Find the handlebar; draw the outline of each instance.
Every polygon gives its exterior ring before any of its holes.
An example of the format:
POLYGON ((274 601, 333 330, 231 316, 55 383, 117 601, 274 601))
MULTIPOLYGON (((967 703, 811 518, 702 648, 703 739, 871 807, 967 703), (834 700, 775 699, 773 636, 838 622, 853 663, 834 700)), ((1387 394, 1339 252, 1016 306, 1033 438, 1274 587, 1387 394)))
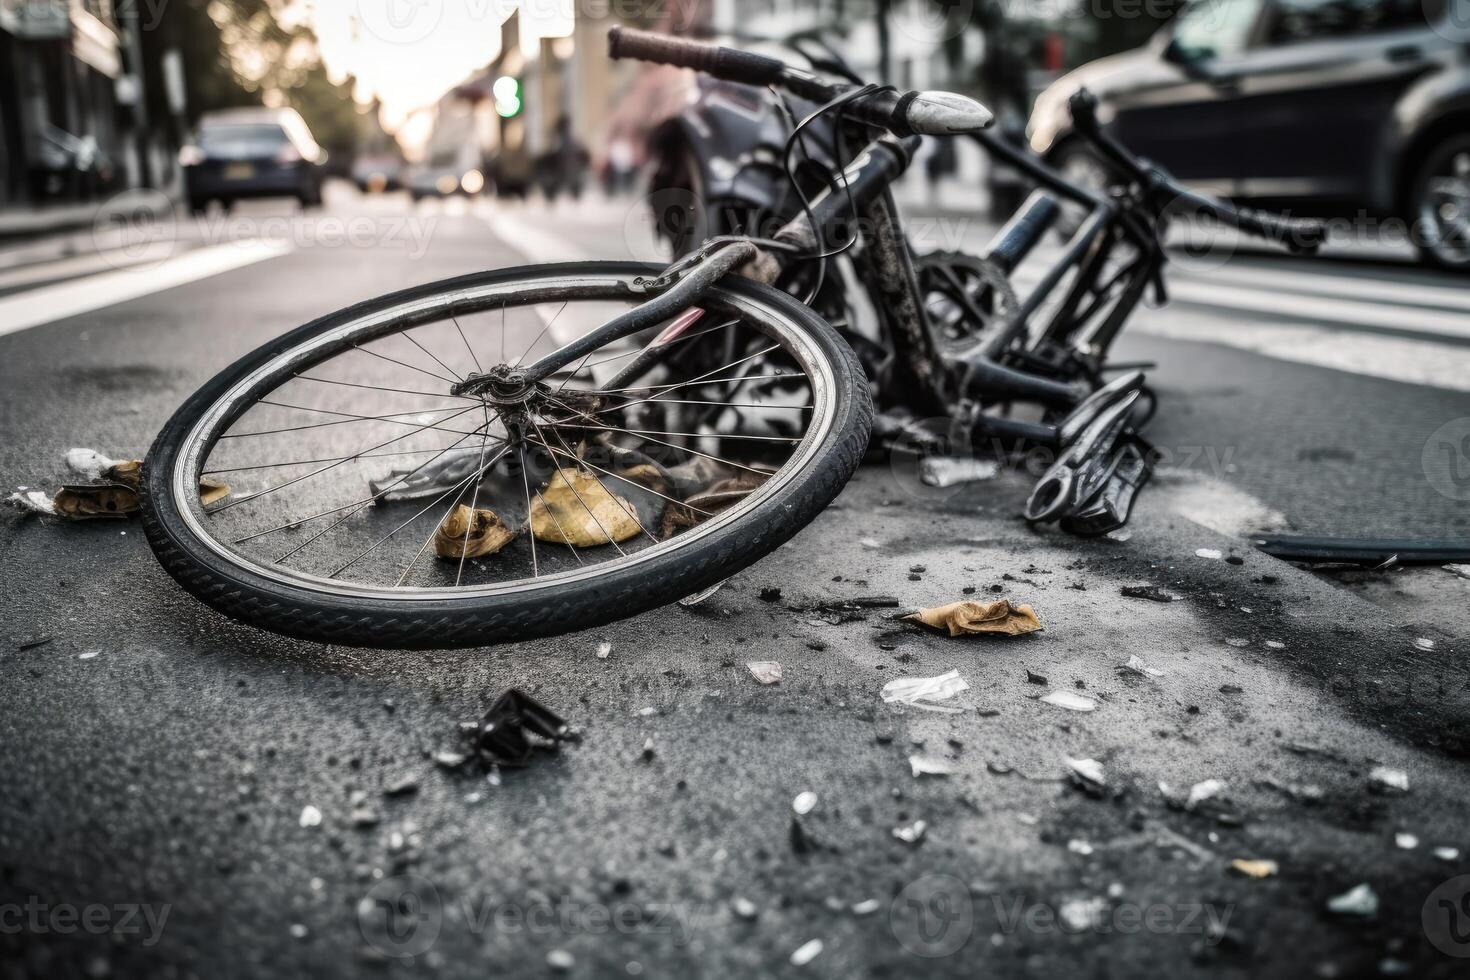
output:
POLYGON ((1170 204, 1182 204, 1185 208, 1205 214, 1246 234, 1275 242, 1298 254, 1313 254, 1320 248, 1326 237, 1324 224, 1310 219, 1294 218, 1258 210, 1239 208, 1227 202, 1186 188, 1162 170, 1136 158, 1120 143, 1104 131, 1097 117, 1098 100, 1091 92, 1082 88, 1068 99, 1075 128, 1105 155, 1114 167, 1170 204))
MULTIPOLYGON (((774 58, 696 40, 667 36, 616 26, 608 32, 609 54, 613 60, 627 58, 690 68, 727 81, 759 86, 776 85, 802 98, 825 105, 852 92, 855 86, 832 83, 774 58)), ((904 137, 916 135, 951 135, 979 131, 990 124, 994 116, 978 102, 953 93, 912 91, 900 93, 891 88, 877 88, 844 104, 842 111, 849 116, 904 137)))

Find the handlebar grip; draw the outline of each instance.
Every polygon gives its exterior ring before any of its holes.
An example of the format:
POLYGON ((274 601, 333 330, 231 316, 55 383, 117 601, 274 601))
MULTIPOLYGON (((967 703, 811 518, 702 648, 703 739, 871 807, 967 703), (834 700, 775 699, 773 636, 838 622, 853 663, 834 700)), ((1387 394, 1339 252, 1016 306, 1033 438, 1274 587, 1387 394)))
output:
POLYGON ((1326 227, 1320 222, 1308 219, 1292 218, 1267 212, 1250 209, 1235 209, 1235 225, 1243 232, 1281 244, 1295 254, 1314 254, 1324 243, 1326 236, 1326 227))
POLYGON ((786 66, 781 60, 708 43, 615 26, 608 33, 609 55, 613 60, 627 58, 690 68, 725 80, 753 85, 768 85, 779 81, 786 66))

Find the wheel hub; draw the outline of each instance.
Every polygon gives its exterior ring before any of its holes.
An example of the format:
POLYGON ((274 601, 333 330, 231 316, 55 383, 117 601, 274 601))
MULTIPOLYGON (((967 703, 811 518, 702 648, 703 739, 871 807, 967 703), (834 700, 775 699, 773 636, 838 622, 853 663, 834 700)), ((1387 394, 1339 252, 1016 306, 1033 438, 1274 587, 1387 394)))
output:
POLYGON ((472 372, 462 381, 452 386, 450 390, 453 395, 479 397, 495 407, 505 408, 521 405, 528 401, 537 390, 537 386, 521 368, 506 364, 500 364, 483 373, 472 372))

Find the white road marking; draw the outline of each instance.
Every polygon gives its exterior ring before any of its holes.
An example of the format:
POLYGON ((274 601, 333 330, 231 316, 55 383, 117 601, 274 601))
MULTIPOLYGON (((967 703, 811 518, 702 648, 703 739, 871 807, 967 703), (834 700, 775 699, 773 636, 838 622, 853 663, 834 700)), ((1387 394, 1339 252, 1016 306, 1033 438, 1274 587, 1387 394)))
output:
POLYGON ((1194 281, 1230 283, 1252 288, 1279 288, 1287 291, 1343 299, 1357 299, 1385 305, 1470 310, 1470 289, 1350 275, 1350 268, 1339 267, 1343 274, 1327 275, 1296 270, 1227 265, 1207 273, 1185 273, 1194 281))
MULTIPOLYGON (((520 252, 530 262, 544 263, 582 261, 597 257, 562 235, 550 232, 501 206, 490 205, 476 210, 498 239, 520 252)), ((603 254, 602 258, 612 257, 603 254)))
POLYGON ((288 253, 292 249, 288 243, 251 240, 220 244, 190 251, 145 267, 125 269, 99 274, 83 280, 42 287, 0 300, 0 336, 6 335, 102 308, 213 276, 288 253))

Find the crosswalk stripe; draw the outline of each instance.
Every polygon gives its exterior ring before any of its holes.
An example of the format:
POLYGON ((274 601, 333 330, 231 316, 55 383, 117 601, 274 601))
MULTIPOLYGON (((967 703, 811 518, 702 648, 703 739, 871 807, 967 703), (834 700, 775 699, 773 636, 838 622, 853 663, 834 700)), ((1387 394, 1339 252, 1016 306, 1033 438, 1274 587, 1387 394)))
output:
POLYGON ((67 318, 216 275, 288 253, 292 248, 286 243, 251 240, 216 245, 189 251, 148 266, 102 273, 83 280, 40 287, 0 300, 0 336, 67 318))
POLYGON ((1332 298, 1364 300, 1376 304, 1470 311, 1470 283, 1464 288, 1345 275, 1329 275, 1252 266, 1241 267, 1226 265, 1218 269, 1198 272, 1175 266, 1184 276, 1179 281, 1228 283, 1255 288, 1268 287, 1332 298))

